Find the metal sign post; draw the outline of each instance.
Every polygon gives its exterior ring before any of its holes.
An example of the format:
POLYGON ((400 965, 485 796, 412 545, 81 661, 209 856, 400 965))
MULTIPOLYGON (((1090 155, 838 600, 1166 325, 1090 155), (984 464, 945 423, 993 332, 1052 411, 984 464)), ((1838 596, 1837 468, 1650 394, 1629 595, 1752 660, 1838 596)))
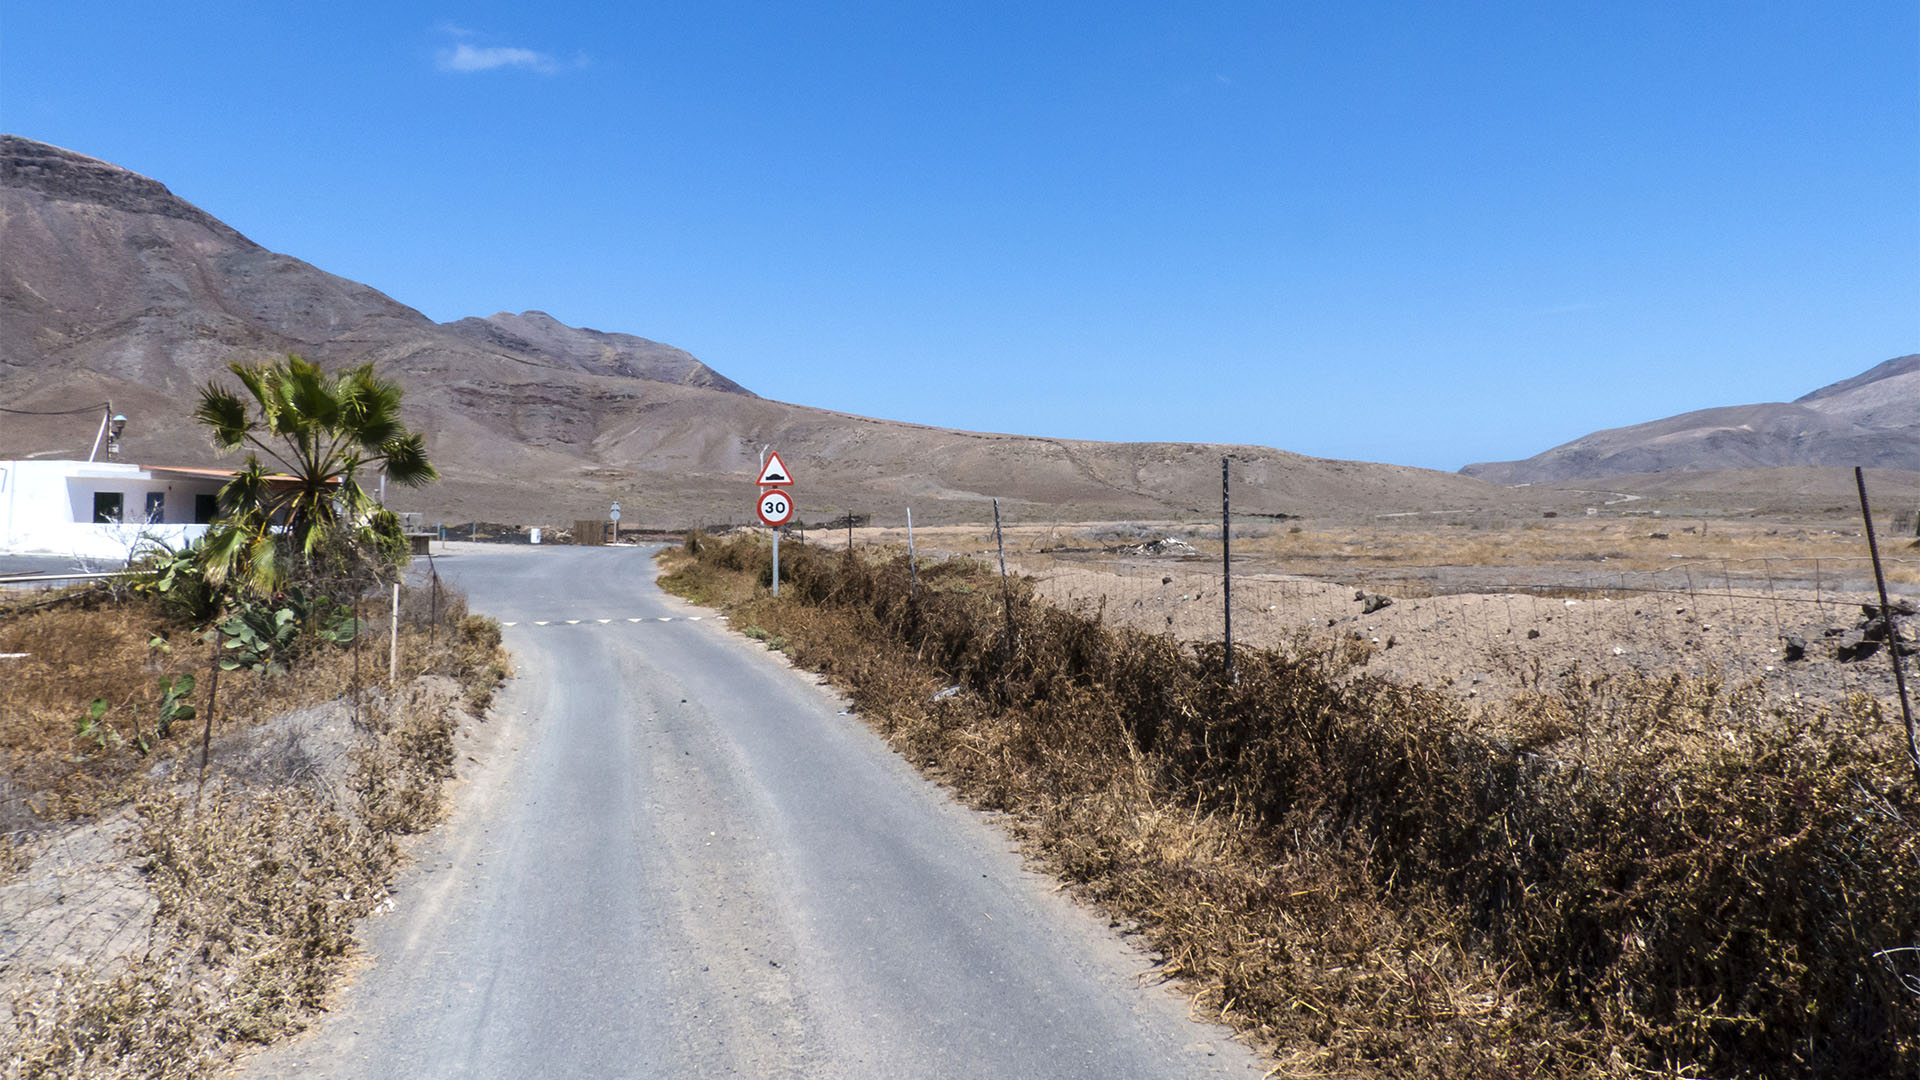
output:
POLYGON ((779 594, 779 552, 781 527, 793 518, 794 508, 792 501, 786 492, 776 487, 762 488, 756 511, 761 520, 773 530, 772 549, 772 593, 776 598, 779 594))

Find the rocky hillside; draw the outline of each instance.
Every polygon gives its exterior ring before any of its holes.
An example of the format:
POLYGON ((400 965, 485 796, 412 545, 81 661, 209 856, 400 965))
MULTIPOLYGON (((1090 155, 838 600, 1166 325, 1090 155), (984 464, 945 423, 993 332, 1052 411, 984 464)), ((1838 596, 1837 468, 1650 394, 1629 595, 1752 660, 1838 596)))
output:
POLYGON ((561 363, 581 373, 632 377, 753 396, 750 391, 706 366, 684 350, 637 336, 568 326, 542 311, 528 311, 518 315, 502 312, 483 319, 471 317, 442 325, 482 346, 516 354, 541 363, 561 363))
POLYGON ((438 323, 377 290, 263 248, 153 180, 84 155, 15 136, 0 137, 0 403, 0 457, 86 455, 104 401, 129 416, 124 459, 160 463, 218 463, 189 416, 196 390, 236 361, 262 361, 293 350, 328 365, 370 362, 406 388, 407 421, 425 433, 445 480, 419 496, 401 492, 401 506, 451 521, 557 522, 601 513, 616 498, 640 525, 745 519, 751 511, 755 465, 762 447, 773 444, 796 473, 799 518, 818 521, 850 510, 893 518, 912 505, 917 521, 982 520, 993 497, 1026 520, 1185 515, 1217 506, 1221 453, 1240 456, 1235 507, 1261 513, 1375 513, 1497 501, 1510 496, 1478 480, 1428 470, 1308 458, 1264 447, 1102 443, 936 429, 762 400, 679 349, 639 337, 569 327, 538 311, 438 323))
POLYGON ((1770 403, 1706 409, 1642 424, 1596 432, 1521 461, 1471 464, 1462 473, 1499 484, 1558 483, 1636 474, 1754 468, 1859 466, 1920 471, 1920 353, 1888 360, 1861 374, 1814 391, 1790 403, 1770 403))

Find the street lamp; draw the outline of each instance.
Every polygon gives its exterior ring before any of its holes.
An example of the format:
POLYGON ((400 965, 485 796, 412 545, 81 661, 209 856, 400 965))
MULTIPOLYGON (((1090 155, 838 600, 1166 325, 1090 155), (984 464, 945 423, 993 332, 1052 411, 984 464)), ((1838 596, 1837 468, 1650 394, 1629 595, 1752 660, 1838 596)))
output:
POLYGON ((119 441, 127 420, 124 415, 112 412, 111 401, 104 405, 99 428, 87 459, 90 462, 96 461, 104 441, 109 460, 117 453, 119 441))

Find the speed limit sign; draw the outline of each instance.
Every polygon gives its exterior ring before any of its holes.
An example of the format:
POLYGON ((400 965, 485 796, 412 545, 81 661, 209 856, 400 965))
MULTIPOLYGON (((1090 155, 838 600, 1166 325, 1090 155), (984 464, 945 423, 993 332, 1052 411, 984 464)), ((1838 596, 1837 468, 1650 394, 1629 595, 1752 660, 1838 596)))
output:
POLYGON ((794 510, 793 503, 786 493, 776 489, 762 491, 757 507, 757 512, 760 519, 770 527, 779 527, 791 520, 794 510))

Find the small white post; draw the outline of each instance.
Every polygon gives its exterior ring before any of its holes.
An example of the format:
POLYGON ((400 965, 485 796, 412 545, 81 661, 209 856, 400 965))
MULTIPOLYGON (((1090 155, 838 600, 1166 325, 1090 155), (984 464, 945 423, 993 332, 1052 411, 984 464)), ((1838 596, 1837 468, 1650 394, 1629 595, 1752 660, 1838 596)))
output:
POLYGON ((390 670, 389 679, 390 687, 397 684, 398 660, 398 613, 400 598, 400 582, 395 582, 393 588, 393 597, 390 618, 390 670))
POLYGON ((906 521, 909 550, 910 596, 917 596, 917 567, 911 510, 910 506, 906 511, 906 521))
POLYGON ((103 412, 102 420, 88 458, 88 462, 95 462, 101 443, 105 437, 113 412, 111 402, 108 402, 103 412))

